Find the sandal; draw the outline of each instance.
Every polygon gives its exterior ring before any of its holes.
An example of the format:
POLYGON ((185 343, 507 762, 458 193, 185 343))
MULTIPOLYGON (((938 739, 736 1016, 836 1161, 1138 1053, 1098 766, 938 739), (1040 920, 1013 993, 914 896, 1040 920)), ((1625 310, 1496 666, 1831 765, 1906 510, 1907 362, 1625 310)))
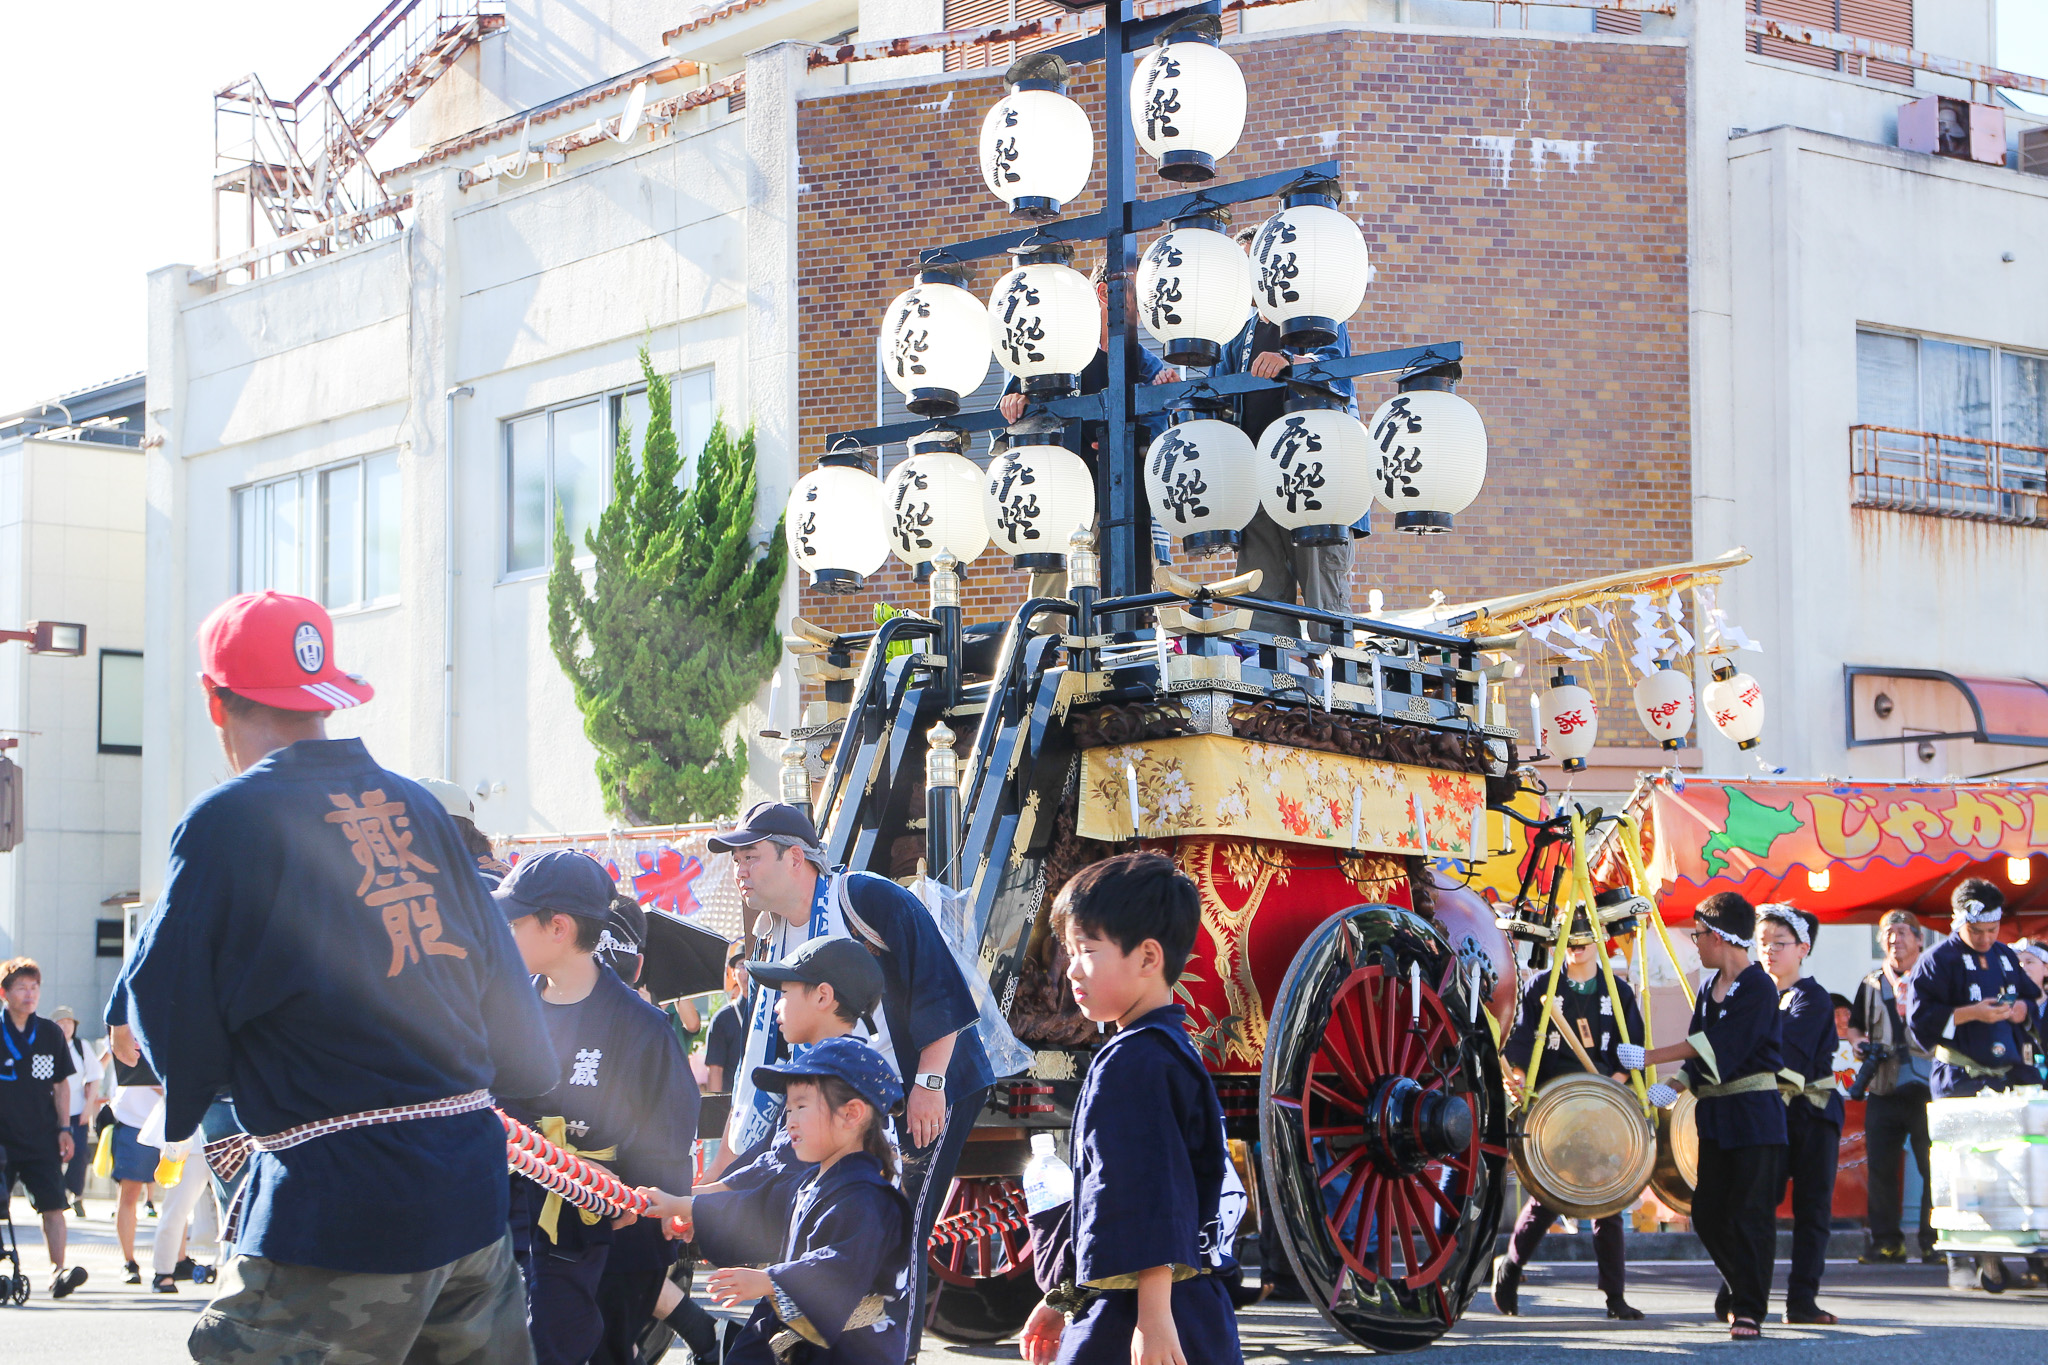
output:
POLYGON ((1785 1323, 1796 1325, 1835 1325, 1838 1321, 1837 1316, 1816 1306, 1797 1310, 1787 1310, 1782 1318, 1785 1323))
POLYGON ((1759 1325, 1754 1319, 1738 1316, 1731 1319, 1729 1335, 1732 1340, 1759 1340, 1762 1334, 1759 1325))
POLYGON ((159 1294, 174 1294, 178 1293, 176 1277, 173 1273, 155 1274, 151 1286, 152 1292, 159 1294))

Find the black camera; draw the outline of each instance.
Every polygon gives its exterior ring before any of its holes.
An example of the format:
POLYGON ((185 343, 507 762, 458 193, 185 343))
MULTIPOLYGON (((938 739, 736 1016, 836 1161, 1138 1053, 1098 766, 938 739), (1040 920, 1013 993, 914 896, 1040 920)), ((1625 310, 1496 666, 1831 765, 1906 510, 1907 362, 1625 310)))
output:
POLYGON ((1866 1097, 1867 1087, 1880 1067, 1895 1056, 1895 1049, 1882 1043, 1866 1041, 1855 1044, 1854 1052, 1862 1062, 1848 1091, 1848 1099, 1862 1102, 1866 1097))

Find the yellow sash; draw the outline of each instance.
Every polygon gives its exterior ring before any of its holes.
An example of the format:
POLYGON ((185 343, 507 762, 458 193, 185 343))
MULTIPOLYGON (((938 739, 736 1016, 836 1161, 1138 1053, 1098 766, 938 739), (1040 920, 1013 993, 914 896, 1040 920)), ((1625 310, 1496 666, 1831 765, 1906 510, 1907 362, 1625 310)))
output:
MULTIPOLYGON (((608 1161, 616 1158, 617 1150, 615 1145, 593 1150, 580 1149, 572 1144, 566 1135, 566 1122, 563 1116, 545 1116, 535 1125, 543 1136, 565 1152, 593 1161, 608 1161)), ((558 1229, 560 1213, 565 1202, 559 1194, 548 1192, 537 1222, 552 1240, 559 1244, 558 1229)), ((603 1216, 594 1211, 578 1208, 577 1212, 586 1226, 595 1226, 603 1216)))

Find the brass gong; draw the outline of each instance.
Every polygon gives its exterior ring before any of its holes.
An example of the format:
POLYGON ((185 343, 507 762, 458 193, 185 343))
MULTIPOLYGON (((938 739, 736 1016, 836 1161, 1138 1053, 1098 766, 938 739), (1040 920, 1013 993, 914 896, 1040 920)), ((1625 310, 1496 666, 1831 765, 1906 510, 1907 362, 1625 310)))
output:
POLYGON ((1658 1111, 1656 1131, 1656 1159, 1648 1185, 1664 1203, 1678 1213, 1689 1217, 1698 1174, 1698 1141, 1695 1096, 1689 1091, 1681 1091, 1675 1105, 1658 1111))
POLYGON ((1659 1149, 1633 1089, 1604 1075, 1577 1073, 1543 1083, 1535 1103, 1523 1115, 1519 1133, 1511 1138, 1510 1154, 1523 1185, 1547 1209, 1573 1217, 1600 1218, 1632 1205, 1650 1180, 1659 1149))

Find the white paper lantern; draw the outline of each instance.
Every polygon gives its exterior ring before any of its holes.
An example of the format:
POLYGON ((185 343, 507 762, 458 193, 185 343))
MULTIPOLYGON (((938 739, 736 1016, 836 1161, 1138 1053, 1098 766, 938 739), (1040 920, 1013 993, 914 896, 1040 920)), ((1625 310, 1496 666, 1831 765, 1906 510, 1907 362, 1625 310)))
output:
POLYGON ((890 551, 913 568, 932 562, 941 552, 949 552, 964 566, 979 555, 990 541, 982 508, 982 471, 959 451, 961 438, 957 432, 912 439, 910 457, 895 467, 885 484, 890 551))
POLYGON ((1259 508, 1259 453, 1251 441, 1234 423, 1207 418, 1177 422, 1151 443, 1144 466, 1145 486, 1155 522, 1179 538, 1190 554, 1238 546, 1241 532, 1259 508))
POLYGON ((1275 523, 1291 531, 1294 545, 1343 544, 1351 525, 1368 515, 1372 501, 1371 467, 1365 429, 1342 408, 1324 407, 1287 412, 1266 427, 1259 441, 1259 503, 1275 523))
POLYGON ((1554 675, 1549 687, 1541 694, 1539 710, 1540 727, 1539 744, 1543 750, 1560 759, 1565 772, 1582 771, 1598 737, 1598 707, 1591 692, 1577 684, 1575 677, 1561 670, 1554 675))
POLYGON ((1262 316, 1278 326, 1282 342, 1294 348, 1310 349, 1331 344, 1347 319, 1358 310, 1371 277, 1370 255, 1359 226, 1336 208, 1337 185, 1331 181, 1315 181, 1284 196, 1284 208, 1262 225, 1250 248, 1257 306, 1262 316))
POLYGON ((1168 363, 1201 366, 1213 365, 1221 359, 1223 347, 1243 329, 1251 285, 1249 267, 1243 252, 1220 229, 1220 220, 1209 216, 1175 219, 1173 229, 1155 241, 1143 256, 1136 278, 1137 308, 1145 329, 1161 343, 1168 363))
POLYGON ((878 341, 879 358, 887 380, 902 394, 910 411, 923 416, 945 417, 957 413, 962 395, 976 390, 987 375, 990 356, 986 311, 980 301, 964 287, 964 275, 945 268, 924 268, 915 284, 891 301, 884 315, 878 341))
POLYGON ((1050 220, 1083 191, 1091 172, 1093 147, 1092 127, 1083 109, 1064 94, 1068 67, 1063 59, 1047 54, 1034 54, 1018 60, 1005 75, 1011 90, 986 116, 980 133, 979 156, 987 187, 1017 215, 1050 220))
POLYGON ((1655 668, 1647 671, 1639 678, 1633 690, 1633 702, 1639 718, 1645 729, 1665 750, 1680 749, 1693 721, 1695 709, 1693 684, 1687 674, 1673 669, 1668 660, 1660 660, 1655 668))
POLYGON ((1100 305, 1094 286, 1069 264, 1072 248, 1060 244, 1021 251, 1018 265, 999 279, 991 293, 987 309, 987 331, 998 362, 1007 372, 1018 377, 1026 394, 1066 394, 1078 388, 1078 377, 1099 350, 1102 326, 1100 305))
POLYGON ((1765 719, 1765 705, 1759 684, 1748 674, 1739 671, 1731 661, 1723 658, 1716 661, 1712 671, 1712 681, 1702 690, 1700 702, 1708 717, 1723 736, 1736 743, 1739 749, 1748 750, 1757 747, 1765 719))
POLYGON ((1377 500, 1394 514, 1395 530, 1417 533, 1441 533, 1452 529, 1454 516, 1472 503, 1482 489, 1486 471, 1487 439, 1483 420, 1471 404, 1448 389, 1449 380, 1432 377, 1407 381, 1403 391, 1379 406, 1368 425, 1376 463, 1377 500))
POLYGON ((802 478, 793 489, 784 512, 792 557, 797 566, 810 574, 813 589, 831 593, 852 593, 887 560, 889 552, 884 494, 881 482, 858 464, 825 463, 802 478))
POLYGON ((1242 70, 1203 27, 1176 30, 1139 62, 1131 79, 1130 112, 1137 139, 1146 152, 1158 160, 1161 177, 1188 184, 1206 181, 1215 176, 1215 163, 1235 148, 1243 130, 1247 107, 1247 89, 1242 70))
POLYGON ((994 460, 984 478, 983 513, 994 545, 1013 556, 1016 567, 1052 571, 1064 567, 1067 544, 1073 532, 1091 525, 1096 511, 1093 478, 1081 457, 1063 447, 1047 445, 1012 446, 994 460))

